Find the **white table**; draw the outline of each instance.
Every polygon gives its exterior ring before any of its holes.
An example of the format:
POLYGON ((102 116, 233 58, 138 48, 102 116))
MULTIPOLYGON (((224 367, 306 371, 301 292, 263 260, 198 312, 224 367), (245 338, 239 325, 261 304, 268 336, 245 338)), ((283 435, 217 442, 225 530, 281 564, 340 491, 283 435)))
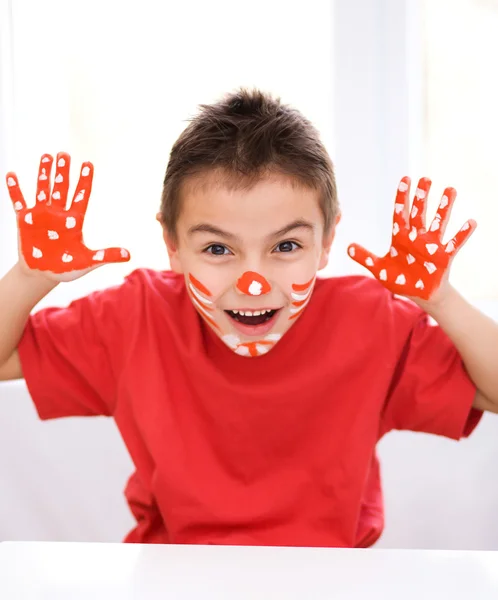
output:
POLYGON ((34 599, 42 600, 129 600, 169 599, 174 600, 262 600, 271 599, 314 600, 318 599, 349 600, 446 600, 498 600, 498 552, 473 552, 402 550, 360 550, 199 546, 150 546, 115 544, 45 543, 0 543, 0 600, 34 599))

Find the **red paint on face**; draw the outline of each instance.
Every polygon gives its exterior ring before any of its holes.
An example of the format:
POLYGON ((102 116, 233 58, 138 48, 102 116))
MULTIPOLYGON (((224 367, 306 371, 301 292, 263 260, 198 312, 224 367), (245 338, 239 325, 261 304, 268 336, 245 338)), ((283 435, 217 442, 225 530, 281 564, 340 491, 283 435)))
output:
POLYGON ((292 284, 292 289, 297 292, 304 291, 308 289, 309 287, 313 282, 315 278, 313 277, 310 281, 304 284, 292 284))
POLYGON ((249 272, 244 273, 237 282, 236 286, 238 290, 244 294, 252 296, 258 296, 266 294, 271 291, 271 285, 263 276, 255 272, 249 272))
POLYGON ((191 274, 189 274, 189 278, 192 284, 196 287, 199 292, 211 298, 212 294, 201 282, 200 282, 191 274))

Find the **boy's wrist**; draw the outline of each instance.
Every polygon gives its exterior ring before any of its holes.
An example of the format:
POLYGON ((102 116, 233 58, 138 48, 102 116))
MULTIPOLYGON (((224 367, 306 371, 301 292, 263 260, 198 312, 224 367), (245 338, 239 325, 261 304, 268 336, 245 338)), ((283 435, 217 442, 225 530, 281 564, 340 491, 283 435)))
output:
POLYGON ((44 297, 58 285, 58 282, 45 277, 41 272, 33 271, 22 265, 20 261, 18 261, 11 270, 12 274, 20 286, 24 287, 26 286, 32 292, 34 296, 40 296, 40 299, 44 297))

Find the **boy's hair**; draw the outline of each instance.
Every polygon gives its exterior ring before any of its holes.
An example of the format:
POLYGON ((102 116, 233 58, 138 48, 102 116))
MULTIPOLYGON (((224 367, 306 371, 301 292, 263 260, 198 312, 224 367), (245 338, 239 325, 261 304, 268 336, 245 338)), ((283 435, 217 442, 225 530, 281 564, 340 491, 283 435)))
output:
POLYGON ((314 126, 297 110, 258 90, 241 90, 227 95, 219 102, 209 105, 200 105, 200 111, 190 122, 173 146, 165 175, 161 200, 161 219, 171 238, 176 241, 176 225, 180 214, 182 188, 187 180, 214 171, 218 173, 223 184, 231 188, 244 189, 250 188, 265 176, 275 173, 288 176, 292 182, 318 191, 320 207, 323 214, 325 235, 329 233, 339 210, 333 164, 314 126))

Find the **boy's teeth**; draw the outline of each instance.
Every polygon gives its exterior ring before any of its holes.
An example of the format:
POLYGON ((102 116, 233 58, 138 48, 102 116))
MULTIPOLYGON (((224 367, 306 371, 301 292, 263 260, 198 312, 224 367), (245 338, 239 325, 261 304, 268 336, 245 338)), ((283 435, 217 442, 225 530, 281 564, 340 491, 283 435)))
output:
POLYGON ((240 312, 237 310, 233 310, 231 311, 235 314, 238 314, 240 312))
POLYGON ((265 311, 256 311, 252 314, 255 316, 261 316, 259 315, 264 314, 265 311))

